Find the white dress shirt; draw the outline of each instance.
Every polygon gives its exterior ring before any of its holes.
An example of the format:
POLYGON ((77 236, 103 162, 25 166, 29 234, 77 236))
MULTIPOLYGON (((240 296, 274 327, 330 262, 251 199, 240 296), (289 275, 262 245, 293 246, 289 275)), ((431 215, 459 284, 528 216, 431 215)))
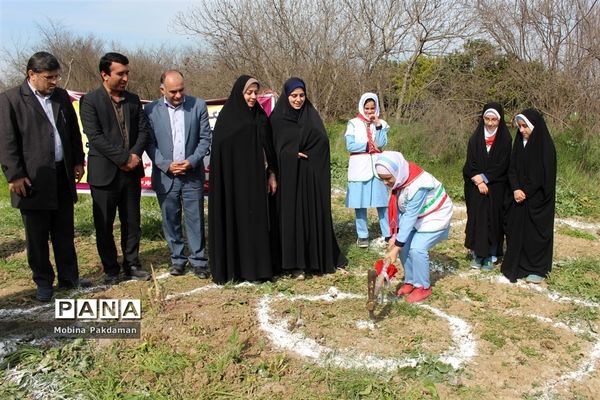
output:
POLYGON ((183 103, 177 107, 173 107, 166 99, 164 99, 169 115, 173 146, 173 161, 181 161, 185 160, 185 123, 184 118, 183 103))
POLYGON ((59 162, 63 160, 63 151, 62 142, 58 131, 56 125, 53 112, 52 103, 50 99, 51 95, 46 96, 40 93, 33 87, 29 81, 28 82, 29 86, 32 91, 44 110, 47 117, 51 124, 53 128, 53 133, 55 156, 55 161, 59 162))

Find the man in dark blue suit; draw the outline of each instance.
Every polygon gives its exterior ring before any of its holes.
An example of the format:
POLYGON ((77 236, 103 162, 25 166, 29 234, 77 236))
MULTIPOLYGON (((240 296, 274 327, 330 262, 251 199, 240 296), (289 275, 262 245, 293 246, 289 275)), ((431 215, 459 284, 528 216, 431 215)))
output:
POLYGON ((121 266, 118 262, 113 233, 113 225, 118 209, 121 226, 121 245, 123 256, 122 268, 127 278, 139 280, 150 280, 150 274, 142 269, 139 258, 139 248, 141 236, 140 213, 141 185, 140 180, 144 175, 141 159, 151 129, 138 96, 126 90, 129 73, 129 61, 124 55, 117 53, 106 53, 100 60, 99 67, 100 75, 103 81, 101 86, 82 97, 80 104, 80 114, 84 132, 88 138, 89 149, 88 158, 88 181, 90 185, 93 202, 93 214, 98 252, 105 272, 105 284, 118 283, 121 266))
POLYGON ((180 275, 184 273, 185 266, 188 261, 196 275, 205 280, 208 276, 207 259, 205 255, 205 243, 203 209, 203 186, 204 178, 203 159, 207 154, 212 140, 206 103, 201 99, 185 95, 184 78, 181 72, 174 70, 168 70, 160 77, 160 89, 163 97, 144 107, 153 129, 147 144, 146 151, 153 163, 152 178, 152 186, 157 195, 162 215, 164 234, 171 252, 171 275, 180 275), (189 256, 184 255, 184 240, 182 230, 182 208, 184 216, 189 256))

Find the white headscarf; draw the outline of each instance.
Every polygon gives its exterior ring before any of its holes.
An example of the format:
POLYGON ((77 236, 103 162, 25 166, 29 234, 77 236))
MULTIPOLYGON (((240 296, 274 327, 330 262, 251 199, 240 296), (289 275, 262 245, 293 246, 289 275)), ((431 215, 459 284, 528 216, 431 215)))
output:
POLYGON ((392 189, 396 189, 406 182, 409 176, 409 165, 408 163, 400 152, 388 151, 384 151, 378 155, 375 165, 376 171, 378 175, 386 174, 391 174, 396 179, 392 189))
MULTIPOLYGON (((519 114, 515 116, 515 121, 521 121, 523 122, 528 126, 532 133, 534 126, 531 122, 526 116, 522 114, 519 114)), ((523 146, 526 146, 528 142, 528 138, 527 140, 524 136, 522 138, 523 146)))
POLYGON ((501 118, 501 117, 499 113, 496 109, 492 108, 490 108, 486 110, 485 111, 483 114, 484 117, 489 114, 490 114, 494 115, 499 121, 501 118))
POLYGON ((525 115, 521 114, 519 114, 515 116, 515 120, 518 121, 520 120, 523 121, 533 132, 534 126, 525 115))
POLYGON ((358 110, 360 115, 367 120, 369 120, 369 118, 365 113, 364 108, 364 104, 369 100, 373 100, 375 103, 375 115, 378 116, 380 115, 380 109, 379 104, 378 97, 375 93, 369 92, 367 92, 362 95, 359 101, 358 106, 358 110))
MULTIPOLYGON (((499 113, 496 109, 492 108, 488 108, 483 114, 484 119, 487 115, 491 115, 490 114, 494 116, 500 121, 501 117, 499 113)), ((496 134, 498 127, 497 127, 492 131, 488 131, 488 127, 484 125, 484 134, 486 138, 488 138, 496 134)))

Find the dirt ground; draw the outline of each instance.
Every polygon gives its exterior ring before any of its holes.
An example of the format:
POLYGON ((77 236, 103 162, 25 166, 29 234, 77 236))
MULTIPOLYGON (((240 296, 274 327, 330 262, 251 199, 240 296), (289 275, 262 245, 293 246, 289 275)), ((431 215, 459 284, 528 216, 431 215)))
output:
MULTIPOLYGON (((327 358, 341 353, 353 357, 367 369, 376 368, 377 360, 399 360, 430 356, 434 358, 459 346, 447 321, 434 313, 434 309, 465 322, 475 349, 472 355, 459 353, 461 372, 454 383, 436 385, 440 398, 461 398, 459 387, 480 388, 481 398, 512 399, 534 396, 538 398, 595 399, 600 392, 600 375, 597 371, 600 354, 600 328, 598 321, 583 323, 573 318, 583 308, 598 309, 596 304, 583 304, 566 297, 550 296, 543 283, 540 287, 509 284, 502 279, 497 268, 491 273, 449 268, 437 274, 432 298, 426 304, 432 308, 409 306, 401 300, 378 306, 376 322, 369 322, 365 307, 366 269, 350 267, 349 271, 300 281, 282 277, 279 284, 280 291, 264 286, 234 286, 216 287, 189 274, 181 277, 172 277, 161 270, 155 286, 136 282, 125 283, 98 291, 86 297, 139 297, 152 300, 150 309, 145 311, 142 328, 144 340, 165 342, 178 352, 195 352, 203 342, 215 347, 225 347, 234 329, 239 333, 245 359, 276 363, 276 356, 284 353, 288 360, 285 377, 279 384, 267 384, 254 394, 258 398, 267 394, 294 398, 294 382, 306 379, 306 363, 326 365, 327 358), (286 348, 285 339, 268 332, 259 317, 267 299, 269 320, 298 343, 286 348), (303 354, 303 340, 328 351, 319 359, 303 354), (343 292, 363 297, 341 298, 343 292), (326 297, 306 300, 298 295, 326 297)), ((38 304, 31 297, 33 289, 28 273, 1 271, 0 276, 0 309, 32 308, 38 304)), ((600 242, 556 233, 553 251, 557 260, 600 254, 600 242)), ((23 241, 2 237, 0 243, 4 257, 23 257, 23 241)), ((464 214, 460 209, 455 215, 455 226, 447 248, 461 249, 464 214)), ((223 380, 235 384, 243 376, 234 363, 224 371, 223 380)), ((200 388, 208 377, 200 374, 187 376, 181 384, 200 388)), ((82 241, 76 245, 91 254, 96 251, 90 243, 82 241)), ((315 394, 327 387, 315 384, 315 394)))
MULTIPOLYGON (((596 372, 561 384, 560 380, 590 366, 590 353, 600 351, 597 324, 570 329, 564 322, 564 317, 578 308, 574 303, 552 301, 546 293, 497 282, 496 276, 465 273, 448 275, 437 281, 435 291, 444 294, 433 298, 428 304, 470 324, 477 354, 465 361, 458 381, 453 386, 437 385, 441 398, 458 398, 455 386, 480 387, 485 393, 482 398, 512 399, 538 394, 567 399, 576 398, 594 399, 600 391, 600 375, 596 372), (500 348, 495 338, 503 343, 500 348)), ((427 310, 410 310, 401 302, 392 303, 386 313, 370 329, 359 325, 367 319, 364 299, 350 299, 331 302, 292 300, 283 296, 271 307, 271 318, 282 321, 289 331, 332 350, 332 354, 345 350, 359 361, 367 355, 379 359, 402 359, 417 354, 439 355, 453 345, 448 324, 427 310)), ((143 331, 146 339, 168 342, 176 351, 189 351, 205 341, 216 347, 224 347, 234 328, 238 331, 244 346, 244 357, 251 359, 268 359, 271 355, 282 351, 277 339, 269 338, 256 319, 260 300, 266 295, 251 287, 228 288, 213 288, 187 296, 167 301, 159 314, 144 320, 143 331)), ((285 381, 292 382, 305 379, 304 365, 317 362, 296 351, 286 351, 290 361, 285 381)), ((295 293, 322 295, 328 291, 314 289, 309 281, 295 285, 295 293)), ((242 378, 239 371, 226 369, 224 379, 233 383, 242 378)), ((105 294, 111 297, 126 296, 132 288, 118 287, 105 294)), ((165 288, 165 292, 180 293, 185 285, 170 283, 165 288)), ((294 387, 282 384, 282 397, 294 396, 294 387)), ((364 360, 365 368, 371 368, 367 365, 375 360, 364 360)), ((188 384, 198 385, 196 377, 188 384)))

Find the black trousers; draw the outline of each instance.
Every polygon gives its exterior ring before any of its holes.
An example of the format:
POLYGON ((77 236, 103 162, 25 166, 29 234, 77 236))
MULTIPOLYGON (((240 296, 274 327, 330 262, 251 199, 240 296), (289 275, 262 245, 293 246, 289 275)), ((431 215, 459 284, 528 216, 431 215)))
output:
MULTIPOLYGON (((57 173, 58 208, 53 210, 20 210, 25 230, 28 262, 31 269, 34 282, 40 287, 52 287, 55 276, 50 260, 49 249, 49 237, 52 244, 59 283, 67 285, 73 285, 77 283, 79 278, 78 266, 74 242, 74 205, 64 163, 60 162, 56 165, 57 173)), ((43 192, 37 194, 43 196, 43 192)))
POLYGON ((141 181, 134 173, 118 171, 114 179, 108 186, 91 186, 91 193, 93 201, 93 216, 96 233, 97 248, 105 274, 118 274, 120 270, 116 245, 114 240, 113 229, 114 221, 118 210, 121 229, 121 248, 123 256, 123 270, 128 271, 131 266, 139 266, 139 246, 141 237, 140 216, 141 181))

